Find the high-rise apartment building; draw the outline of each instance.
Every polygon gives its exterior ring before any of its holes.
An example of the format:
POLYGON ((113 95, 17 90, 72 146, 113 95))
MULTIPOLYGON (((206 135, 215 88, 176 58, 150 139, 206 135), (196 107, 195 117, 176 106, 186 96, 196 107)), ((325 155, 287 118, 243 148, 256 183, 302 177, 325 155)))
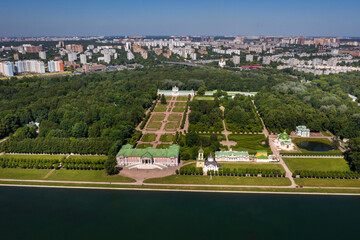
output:
POLYGON ((39 54, 40 59, 44 59, 42 60, 46 59, 46 52, 44 51, 40 51, 39 54))
POLYGON ((82 64, 86 64, 87 63, 87 59, 86 54, 80 54, 80 63, 82 64))

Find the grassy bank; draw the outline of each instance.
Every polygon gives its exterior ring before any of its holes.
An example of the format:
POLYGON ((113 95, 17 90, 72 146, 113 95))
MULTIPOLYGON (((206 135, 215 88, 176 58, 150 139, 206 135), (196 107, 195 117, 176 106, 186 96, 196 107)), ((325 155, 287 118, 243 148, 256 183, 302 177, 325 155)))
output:
POLYGON ((216 185, 248 185, 271 186, 286 186, 291 185, 290 179, 286 178, 278 178, 256 177, 237 177, 233 176, 229 177, 219 176, 213 176, 211 180, 209 176, 180 175, 173 175, 162 178, 158 178, 148 179, 143 182, 148 183, 172 184, 193 184, 216 185))
POLYGON ((298 185, 308 186, 317 187, 360 187, 360 179, 325 179, 307 178, 296 178, 295 181, 298 185))

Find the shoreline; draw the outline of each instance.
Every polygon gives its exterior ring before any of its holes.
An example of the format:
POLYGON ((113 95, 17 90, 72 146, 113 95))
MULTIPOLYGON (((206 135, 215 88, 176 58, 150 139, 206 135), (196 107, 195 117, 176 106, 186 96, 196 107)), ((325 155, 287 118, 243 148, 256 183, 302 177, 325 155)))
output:
POLYGON ((118 190, 127 191, 125 190, 134 191, 148 191, 171 192, 188 192, 211 193, 221 193, 254 194, 273 194, 288 195, 286 194, 293 195, 317 195, 340 196, 360 196, 360 193, 339 193, 333 192, 335 193, 325 192, 292 192, 260 191, 252 191, 246 190, 242 191, 242 190, 237 191, 227 190, 213 190, 191 189, 172 189, 150 188, 137 188, 135 184, 134 187, 105 187, 83 186, 72 186, 58 185, 60 186, 52 185, 39 185, 31 184, 27 185, 22 184, 0 183, 0 187, 23 187, 44 188, 67 189, 73 189, 106 190, 118 190))

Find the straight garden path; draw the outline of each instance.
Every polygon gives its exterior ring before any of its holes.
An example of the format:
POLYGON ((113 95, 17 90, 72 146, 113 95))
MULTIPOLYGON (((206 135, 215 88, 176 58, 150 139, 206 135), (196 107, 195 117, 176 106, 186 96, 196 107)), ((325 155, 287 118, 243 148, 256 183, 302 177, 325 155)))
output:
MULTIPOLYGON (((226 141, 221 141, 221 144, 227 146, 228 150, 230 150, 231 146, 235 145, 234 144, 234 142, 233 141, 229 141, 228 135, 231 134, 232 134, 232 132, 227 130, 226 127, 225 120, 223 119, 222 121, 224 130, 221 132, 224 136, 225 134, 226 141)), ((235 144, 236 146, 236 143, 235 144)))

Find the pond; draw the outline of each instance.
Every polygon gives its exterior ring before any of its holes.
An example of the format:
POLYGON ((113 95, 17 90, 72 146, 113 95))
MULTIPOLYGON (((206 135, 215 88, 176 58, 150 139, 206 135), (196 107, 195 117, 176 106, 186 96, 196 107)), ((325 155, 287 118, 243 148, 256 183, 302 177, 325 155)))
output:
POLYGON ((303 141, 296 144, 299 148, 301 148, 310 151, 318 151, 323 152, 333 150, 332 146, 328 144, 316 141, 303 141))

